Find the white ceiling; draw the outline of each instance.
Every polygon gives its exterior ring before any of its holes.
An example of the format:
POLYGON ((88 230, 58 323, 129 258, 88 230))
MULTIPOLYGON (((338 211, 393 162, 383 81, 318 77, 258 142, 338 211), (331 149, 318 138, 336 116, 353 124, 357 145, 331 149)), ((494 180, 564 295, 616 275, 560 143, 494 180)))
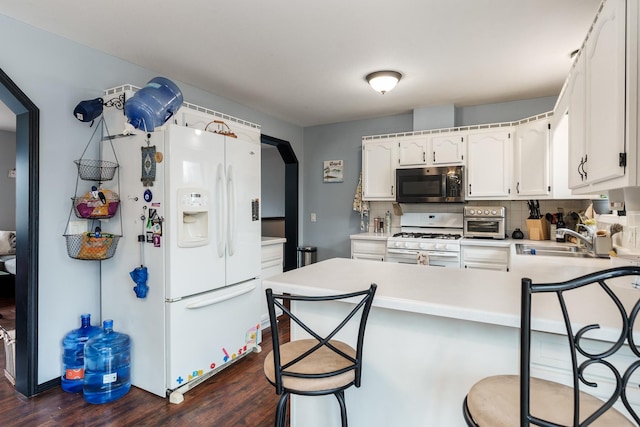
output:
MULTIPOLYGON (((258 1, 184 0, 177 2, 146 0, 112 0, 101 2, 69 0, 0 0, 0 13, 140 65, 169 78, 184 82, 297 125, 310 126, 404 113, 416 108, 438 105, 465 106, 557 95, 570 68, 569 53, 579 47, 595 15, 600 0, 344 0, 301 1, 281 0, 258 1), (402 72, 403 78, 396 88, 384 95, 374 92, 363 79, 367 74, 383 68, 402 72)), ((147 82, 123 82, 142 86, 147 82)))

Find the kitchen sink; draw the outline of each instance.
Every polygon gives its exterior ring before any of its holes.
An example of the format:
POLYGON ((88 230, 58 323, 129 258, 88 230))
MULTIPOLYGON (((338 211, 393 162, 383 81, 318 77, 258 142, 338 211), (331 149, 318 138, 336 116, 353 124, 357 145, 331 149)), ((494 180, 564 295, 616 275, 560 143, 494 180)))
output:
POLYGON ((516 244, 516 254, 521 255, 555 256, 563 257, 584 258, 598 258, 593 252, 581 247, 573 246, 559 246, 540 244, 516 244))

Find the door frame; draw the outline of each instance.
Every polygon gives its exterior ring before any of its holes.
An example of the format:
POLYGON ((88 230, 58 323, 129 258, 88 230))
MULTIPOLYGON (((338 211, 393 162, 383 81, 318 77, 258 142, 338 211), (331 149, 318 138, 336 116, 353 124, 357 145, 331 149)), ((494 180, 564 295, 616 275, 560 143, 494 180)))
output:
POLYGON ((261 134, 261 143, 273 146, 277 148, 285 164, 285 235, 286 241, 284 245, 284 265, 283 270, 288 271, 297 268, 298 225, 298 191, 299 187, 298 178, 298 160, 289 142, 281 139, 261 134))
POLYGON ((16 381, 15 389, 28 398, 49 387, 48 385, 39 386, 37 373, 38 357, 38 229, 39 206, 39 109, 9 77, 0 67, 0 99, 16 116, 16 246, 17 268, 15 280, 16 320, 16 340, 15 345, 16 381))

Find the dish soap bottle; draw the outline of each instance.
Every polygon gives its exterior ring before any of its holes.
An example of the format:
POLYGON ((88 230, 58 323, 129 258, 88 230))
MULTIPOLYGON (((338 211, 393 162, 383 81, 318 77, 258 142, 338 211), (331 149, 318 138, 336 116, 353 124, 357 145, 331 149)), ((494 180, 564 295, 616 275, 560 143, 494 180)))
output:
POLYGON ((557 213, 556 230, 556 241, 559 242, 566 242, 566 236, 563 232, 557 231, 559 230, 567 227, 563 219, 563 217, 562 213, 557 213))

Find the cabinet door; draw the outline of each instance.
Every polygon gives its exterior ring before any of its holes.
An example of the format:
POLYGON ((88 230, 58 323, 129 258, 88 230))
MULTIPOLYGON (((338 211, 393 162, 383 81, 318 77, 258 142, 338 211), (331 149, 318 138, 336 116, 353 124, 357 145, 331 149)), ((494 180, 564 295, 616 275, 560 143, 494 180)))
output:
POLYGON ((431 161, 433 165, 456 164, 462 164, 464 160, 464 136, 459 133, 450 134, 431 137, 431 161))
POLYGON ((549 195, 551 190, 549 182, 550 170, 549 166, 550 154, 549 128, 550 128, 549 120, 544 119, 518 126, 515 131, 514 149, 515 195, 518 197, 541 196, 545 196, 549 195))
POLYGON ((587 71, 586 76, 587 100, 587 156, 585 166, 588 182, 595 183, 614 178, 624 176, 625 170, 620 164, 620 153, 625 153, 625 67, 626 39, 625 30, 626 2, 622 0, 612 0, 605 3, 586 44, 587 71))
POLYGON ((396 140, 387 140, 383 141, 364 141, 362 146, 363 154, 362 162, 363 168, 363 200, 395 200, 395 166, 397 157, 395 148, 396 144, 396 140))
POLYGON ((507 130, 473 134, 469 134, 468 139, 467 198, 509 198, 510 190, 511 140, 511 129, 507 130))
POLYGON ((403 138, 398 141, 398 146, 399 166, 419 166, 427 164, 427 136, 415 137, 403 138))
POLYGON ((567 88, 569 92, 568 119, 569 155, 567 168, 568 170, 568 182, 569 188, 573 189, 585 186, 587 183, 583 169, 585 160, 586 150, 586 102, 585 55, 581 53, 571 71, 567 88))

